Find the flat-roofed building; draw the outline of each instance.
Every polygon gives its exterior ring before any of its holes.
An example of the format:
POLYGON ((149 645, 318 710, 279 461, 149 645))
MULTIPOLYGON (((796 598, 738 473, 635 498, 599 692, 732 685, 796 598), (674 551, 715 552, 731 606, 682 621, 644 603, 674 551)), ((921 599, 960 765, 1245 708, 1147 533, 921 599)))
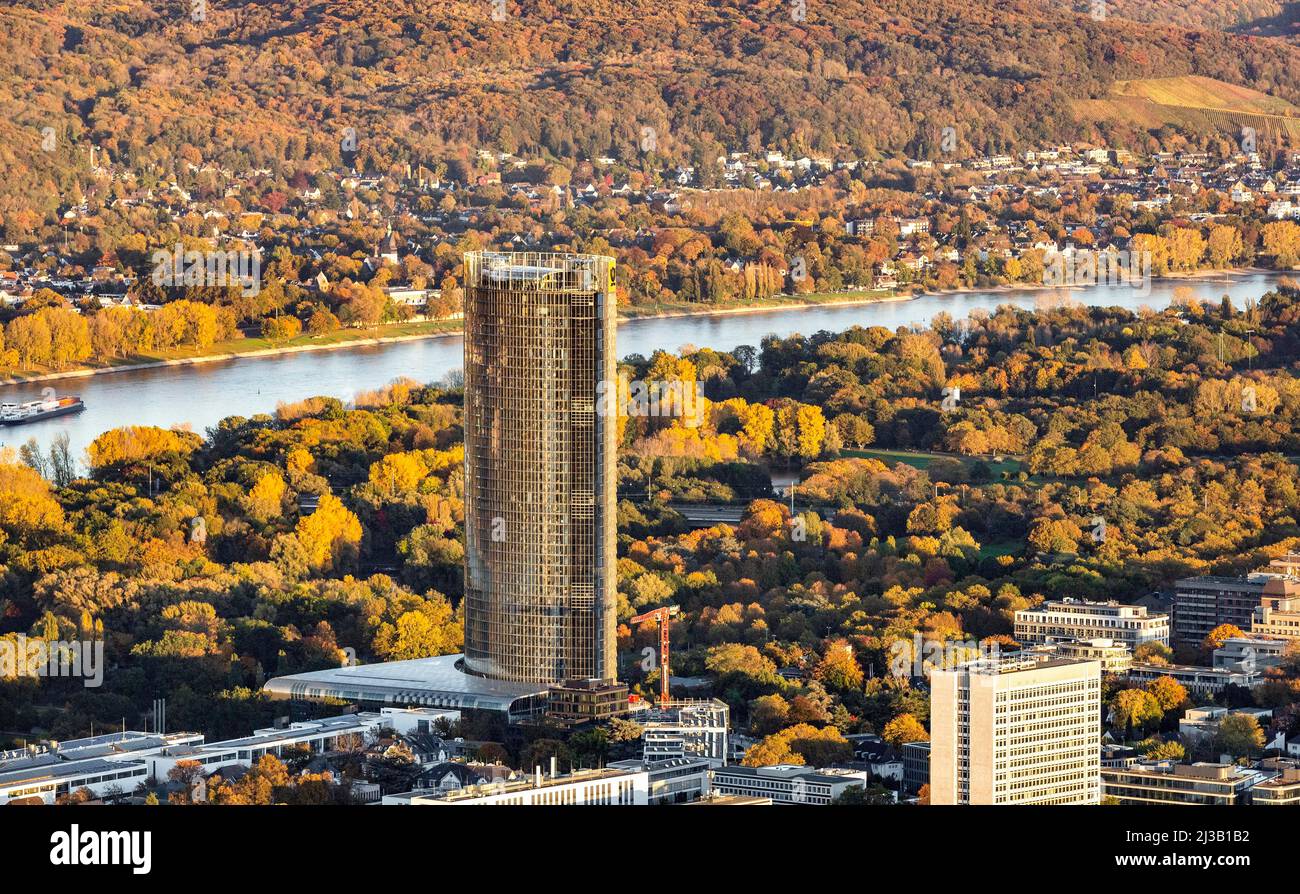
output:
POLYGON ((1042 660, 1032 656, 1013 655, 968 663, 949 670, 936 669, 931 676, 931 746, 930 795, 932 804, 1098 804, 1101 734, 1101 665, 1098 661, 1042 660))
POLYGON ((645 805, 649 803, 649 772, 644 769, 609 768, 597 770, 576 770, 568 774, 544 776, 539 768, 533 775, 509 781, 500 781, 450 790, 421 790, 386 796, 381 800, 384 805, 413 806, 452 806, 463 805, 512 806, 566 806, 645 805))
POLYGON ((902 758, 903 768, 903 789, 910 794, 917 794, 922 787, 929 783, 930 777, 931 743, 927 741, 906 743, 899 749, 902 758))
POLYGON ((1213 664, 1215 668, 1237 671, 1265 670, 1281 664, 1289 640, 1258 637, 1232 637, 1223 641, 1222 645, 1213 652, 1213 664))
POLYGON ((692 803, 706 797, 711 793, 711 774, 712 766, 708 761, 698 758, 675 758, 667 760, 643 762, 636 759, 610 762, 607 766, 614 769, 645 770, 649 776, 647 802, 651 805, 692 803))
POLYGON ((1030 609, 1015 612, 1014 636, 1021 644, 1042 644, 1055 640, 1091 640, 1106 639, 1125 644, 1131 650, 1146 642, 1155 642, 1168 645, 1170 634, 1169 618, 1165 615, 1149 613, 1145 607, 1114 602, 1092 602, 1067 598, 1060 600, 1052 600, 1030 609))
POLYGON ((718 794, 768 798, 775 804, 795 804, 828 805, 852 786, 866 787, 868 779, 866 771, 831 769, 815 769, 804 766, 784 765, 757 767, 731 765, 713 770, 712 788, 718 794))
POLYGON ((1229 806, 1237 804, 1251 787, 1268 777, 1259 771, 1230 764, 1205 763, 1183 764, 1164 761, 1138 763, 1127 766, 1101 768, 1103 798, 1122 804, 1137 805, 1167 804, 1174 805, 1229 806))
POLYGON ((364 708, 420 706, 465 711, 484 711, 503 714, 512 722, 534 718, 542 712, 547 702, 548 685, 495 679, 467 673, 463 667, 463 655, 449 655, 399 661, 346 666, 271 678, 262 687, 270 698, 313 701, 334 700, 355 703, 364 708))
POLYGON ((151 777, 163 781, 180 762, 198 763, 207 774, 220 767, 234 765, 251 767, 264 755, 282 757, 286 750, 306 746, 316 754, 343 749, 353 744, 363 744, 381 729, 404 734, 432 732, 437 719, 452 721, 460 716, 454 711, 432 711, 425 709, 389 709, 378 712, 361 712, 292 723, 286 726, 257 729, 249 736, 234 739, 166 748, 147 757, 151 777))
POLYGON ((1251 637, 1268 637, 1286 640, 1300 640, 1300 593, 1284 595, 1275 595, 1266 591, 1253 613, 1250 626, 1251 637))
POLYGON ((608 413, 615 387, 615 260, 604 256, 529 252, 484 252, 464 255, 464 387, 465 670, 489 678, 547 685, 568 679, 615 680, 616 490, 616 413, 608 413))
POLYGON ((703 758, 713 766, 722 766, 728 762, 728 733, 729 709, 726 703, 716 699, 706 700, 674 700, 639 711, 631 718, 642 727, 643 760, 653 762, 679 758, 703 758))
POLYGON ((1132 663, 1132 652, 1125 643, 1109 639, 1075 640, 1052 640, 1042 644, 1030 646, 1025 652, 1051 657, 1075 660, 1095 660, 1101 664, 1103 673, 1119 673, 1127 669, 1132 663))
POLYGON ((628 687, 624 684, 596 679, 568 680, 552 685, 548 691, 547 715, 558 720, 572 723, 595 722, 626 714, 628 710, 628 687))
POLYGON ((1188 665, 1172 665, 1141 663, 1133 663, 1124 674, 1130 681, 1143 685, 1161 677, 1169 676, 1185 687, 1192 696, 1216 696, 1230 685, 1246 688, 1251 688, 1263 678, 1258 670, 1219 668, 1188 665))
POLYGON ((1276 770, 1277 775, 1254 786, 1249 793, 1252 805, 1277 806, 1300 806, 1300 766, 1292 760, 1271 760, 1261 761, 1261 768, 1276 770))
POLYGON ((1254 613, 1264 595, 1285 596, 1300 593, 1300 579, 1278 574, 1255 573, 1244 577, 1204 576, 1179 580, 1175 584, 1173 623, 1174 638, 1182 643, 1199 644, 1215 627, 1230 623, 1244 631, 1250 631, 1254 613))
POLYGON ((1226 718, 1232 715, 1243 715, 1253 717, 1265 728, 1272 715, 1272 710, 1259 708, 1240 708, 1234 709, 1218 706, 1208 706, 1187 709, 1179 722, 1179 736, 1188 744, 1211 741, 1218 732, 1220 723, 1226 718))
POLYGON ((172 747, 183 748, 203 743, 203 735, 189 732, 162 734, 134 731, 124 731, 60 742, 52 742, 0 753, 0 805, 16 800, 38 799, 46 804, 61 798, 85 788, 101 799, 127 795, 149 778, 148 757, 172 747))

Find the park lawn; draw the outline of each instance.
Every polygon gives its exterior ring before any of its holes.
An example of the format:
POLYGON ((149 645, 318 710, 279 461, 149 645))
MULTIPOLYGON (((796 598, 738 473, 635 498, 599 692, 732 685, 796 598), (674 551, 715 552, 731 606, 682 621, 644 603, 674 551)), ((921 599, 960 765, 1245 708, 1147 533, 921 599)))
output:
POLYGON ((1022 463, 1018 458, 1005 456, 998 460, 974 456, 961 456, 928 452, 877 448, 844 450, 844 455, 848 456, 880 460, 888 465, 901 463, 923 470, 927 469, 936 459, 948 459, 962 462, 968 469, 981 459, 991 468, 994 481, 1000 480, 1005 472, 1013 476, 1022 472, 1022 463))
POLYGON ((978 552, 979 559, 992 558, 1005 555, 1015 555, 1021 553, 1026 545, 1020 541, 1002 541, 982 544, 978 552))

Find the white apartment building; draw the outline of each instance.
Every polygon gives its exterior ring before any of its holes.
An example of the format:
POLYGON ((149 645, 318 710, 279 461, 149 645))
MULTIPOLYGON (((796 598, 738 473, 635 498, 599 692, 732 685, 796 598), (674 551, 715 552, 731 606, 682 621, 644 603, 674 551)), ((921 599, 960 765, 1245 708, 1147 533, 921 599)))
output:
POLYGON ((1168 645, 1170 637, 1170 618, 1164 614, 1149 614, 1145 607, 1121 604, 1117 602, 1091 602, 1067 598, 1045 602, 1034 608, 1015 612, 1014 637, 1023 644, 1043 644, 1055 639, 1091 640, 1107 639, 1123 643, 1131 649, 1149 641, 1168 645))
POLYGON ((935 669, 931 677, 931 804, 1099 804, 1101 724, 1101 665, 1098 661, 1046 660, 1014 655, 969 663, 950 670, 935 669))

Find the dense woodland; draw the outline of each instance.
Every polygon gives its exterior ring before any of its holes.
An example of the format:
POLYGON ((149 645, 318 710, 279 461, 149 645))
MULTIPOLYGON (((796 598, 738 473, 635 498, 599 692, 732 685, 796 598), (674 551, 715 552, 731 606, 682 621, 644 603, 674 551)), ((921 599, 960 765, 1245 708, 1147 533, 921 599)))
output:
MULTIPOLYGON (((640 669, 641 648, 654 644, 653 629, 627 626, 634 612, 670 602, 684 609, 673 630, 673 672, 704 676, 732 706, 738 727, 763 738, 751 760, 819 760, 846 753, 845 732, 880 732, 895 744, 925 735, 929 699, 923 685, 887 673, 897 643, 992 641, 1011 648, 1012 613, 1050 596, 1135 599, 1190 573, 1243 573, 1300 544, 1300 384, 1300 288, 1287 282, 1250 309, 1196 301, 1158 313, 1069 307, 1035 314, 1006 308, 959 325, 941 316, 925 331, 866 329, 765 340, 762 346, 626 359, 631 380, 700 382, 704 397, 695 417, 631 417, 620 420, 619 606, 621 675, 649 693, 659 672, 640 669), (691 531, 670 503, 734 501, 746 506, 741 523, 691 531), (793 468, 802 474, 794 508, 770 498, 770 475, 793 468), (924 462, 899 462, 888 450, 913 450, 924 462), (962 397, 945 408, 942 389, 956 384, 962 397), (1099 515, 1108 526, 1100 543, 1089 535, 1099 515)), ((70 457, 29 448, 0 464, 0 611, 6 637, 103 638, 109 659, 104 689, 83 689, 76 680, 14 679, 0 684, 0 730, 70 735, 140 717, 165 693, 172 725, 230 737, 270 720, 278 710, 257 692, 266 676, 336 665, 350 652, 363 662, 453 653, 461 647, 462 462, 459 391, 399 381, 347 405, 323 397, 281 407, 275 415, 229 418, 205 434, 133 427, 106 432, 88 448, 84 472, 70 457)), ((1164 685, 1141 690, 1111 681, 1121 735, 1154 748, 1186 699, 1164 685)), ((1294 732, 1300 680, 1286 667, 1253 692, 1228 692, 1230 703, 1275 706, 1278 728, 1294 732)), ((1209 643, 1153 659, 1205 660, 1209 643)))
MULTIPOLYGON (((1083 139, 1145 148, 1153 136, 1125 131, 1095 133, 1074 121, 1069 100, 1105 95, 1114 79, 1199 73, 1300 102, 1300 49, 1288 42, 1132 22, 1116 14, 1096 22, 1085 4, 1038 0, 978 4, 951 0, 811 1, 801 22, 785 0, 746 3, 667 0, 590 3, 512 0, 505 21, 493 21, 491 3, 350 0, 312 5, 280 0, 206 4, 206 20, 193 22, 189 0, 65 2, 26 0, 0 9, 1 95, 7 111, 0 129, 0 219, 33 214, 50 221, 59 204, 90 183, 89 145, 102 146, 100 161, 137 172, 145 186, 181 177, 187 162, 271 169, 282 176, 343 162, 343 135, 352 127, 358 140, 346 159, 364 170, 451 160, 483 147, 564 161, 609 154, 652 168, 661 157, 681 161, 713 157, 719 147, 876 156, 888 153, 933 154, 944 126, 956 127, 961 155, 1083 139), (639 151, 644 126, 658 134, 653 154, 639 151), (51 150, 41 148, 47 126, 57 135, 51 150)), ((1133 3, 1134 15, 1196 28, 1222 24, 1173 0, 1133 3)), ((1272 11, 1237 2, 1238 16, 1272 11)))

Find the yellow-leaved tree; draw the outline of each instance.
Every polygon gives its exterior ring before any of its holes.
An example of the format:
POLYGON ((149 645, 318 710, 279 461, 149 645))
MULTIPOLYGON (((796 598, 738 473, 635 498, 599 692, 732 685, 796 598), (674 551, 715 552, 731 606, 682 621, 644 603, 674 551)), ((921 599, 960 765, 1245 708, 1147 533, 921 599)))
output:
POLYGON ((321 497, 318 507, 315 512, 299 520, 293 535, 302 548, 304 559, 309 570, 315 572, 330 572, 342 567, 356 558, 362 535, 362 527, 357 517, 336 497, 331 494, 326 494, 321 497))

